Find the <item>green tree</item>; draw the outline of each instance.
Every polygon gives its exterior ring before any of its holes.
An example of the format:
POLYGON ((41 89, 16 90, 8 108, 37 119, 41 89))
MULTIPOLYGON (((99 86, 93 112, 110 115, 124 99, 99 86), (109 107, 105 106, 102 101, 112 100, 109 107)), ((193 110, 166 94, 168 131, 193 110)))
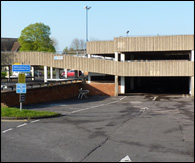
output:
POLYGON ((51 34, 50 29, 50 27, 41 23, 34 23, 36 24, 31 24, 27 27, 22 30, 21 35, 18 40, 21 46, 20 51, 39 51, 52 52, 56 52, 54 45, 54 41, 51 40, 49 36, 51 34))
POLYGON ((63 54, 67 54, 68 50, 68 49, 67 45, 65 49, 63 49, 63 54))

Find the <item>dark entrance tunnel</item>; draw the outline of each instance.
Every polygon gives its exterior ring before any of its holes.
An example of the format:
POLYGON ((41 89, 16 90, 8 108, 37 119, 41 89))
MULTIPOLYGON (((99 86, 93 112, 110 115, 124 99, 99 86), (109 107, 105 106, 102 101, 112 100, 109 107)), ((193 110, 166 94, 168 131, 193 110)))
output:
POLYGON ((125 93, 147 93, 164 94, 189 94, 189 77, 126 77, 125 80, 125 93))

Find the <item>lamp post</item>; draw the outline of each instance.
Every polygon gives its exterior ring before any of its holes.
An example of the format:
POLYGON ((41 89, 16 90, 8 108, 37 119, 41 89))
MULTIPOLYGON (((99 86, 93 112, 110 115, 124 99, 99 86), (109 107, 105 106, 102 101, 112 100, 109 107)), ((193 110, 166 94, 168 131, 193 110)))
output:
POLYGON ((127 33, 127 38, 128 36, 129 31, 125 32, 127 33))
POLYGON ((84 9, 86 9, 86 44, 88 40, 88 10, 92 7, 85 6, 84 9))

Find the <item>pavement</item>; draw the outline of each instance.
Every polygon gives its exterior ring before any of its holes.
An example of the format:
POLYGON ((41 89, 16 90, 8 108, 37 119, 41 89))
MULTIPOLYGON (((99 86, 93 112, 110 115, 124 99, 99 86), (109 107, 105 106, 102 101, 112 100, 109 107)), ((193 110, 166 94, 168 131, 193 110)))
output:
POLYGON ((109 97, 105 96, 97 96, 81 99, 73 99, 52 103, 47 103, 25 106, 25 109, 38 110, 54 111, 63 115, 59 117, 42 119, 14 121, 1 121, 1 162, 79 162, 117 162, 121 161, 144 162, 194 162, 194 99, 191 97, 184 97, 180 95, 152 95, 146 95, 109 97))

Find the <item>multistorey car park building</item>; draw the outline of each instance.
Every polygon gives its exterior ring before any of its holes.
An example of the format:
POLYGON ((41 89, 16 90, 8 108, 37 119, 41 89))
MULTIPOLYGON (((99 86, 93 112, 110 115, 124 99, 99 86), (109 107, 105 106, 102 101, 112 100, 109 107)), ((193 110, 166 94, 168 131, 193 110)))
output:
MULTIPOLYGON (((170 93, 187 94, 194 95, 194 35, 173 35, 171 36, 161 36, 139 37, 117 37, 112 41, 91 41, 87 42, 87 53, 89 56, 98 55, 105 57, 113 57, 115 61, 118 61, 116 67, 112 67, 112 70, 109 66, 105 67, 107 70, 108 75, 110 71, 116 71, 115 77, 104 76, 102 79, 111 78, 115 83, 115 94, 134 93, 170 93)), ((89 73, 89 82, 96 80, 100 80, 102 78, 100 76, 95 76, 89 73)))
POLYGON ((2 57, 1 65, 11 67, 12 64, 17 63, 31 65, 31 68, 38 65, 44 66, 44 80, 47 81, 47 67, 50 67, 51 75, 54 67, 56 71, 57 77, 59 77, 59 69, 71 69, 90 72, 88 74, 88 81, 82 86, 86 89, 89 89, 91 95, 106 95, 117 96, 118 94, 135 93, 154 93, 177 94, 186 94, 194 96, 194 35, 172 35, 170 36, 128 37, 117 37, 110 41, 88 41, 86 50, 87 58, 64 55, 63 56, 59 54, 39 52, 15 52, 5 53, 1 52, 1 59, 2 57), (56 56, 62 56, 55 60, 56 56))

